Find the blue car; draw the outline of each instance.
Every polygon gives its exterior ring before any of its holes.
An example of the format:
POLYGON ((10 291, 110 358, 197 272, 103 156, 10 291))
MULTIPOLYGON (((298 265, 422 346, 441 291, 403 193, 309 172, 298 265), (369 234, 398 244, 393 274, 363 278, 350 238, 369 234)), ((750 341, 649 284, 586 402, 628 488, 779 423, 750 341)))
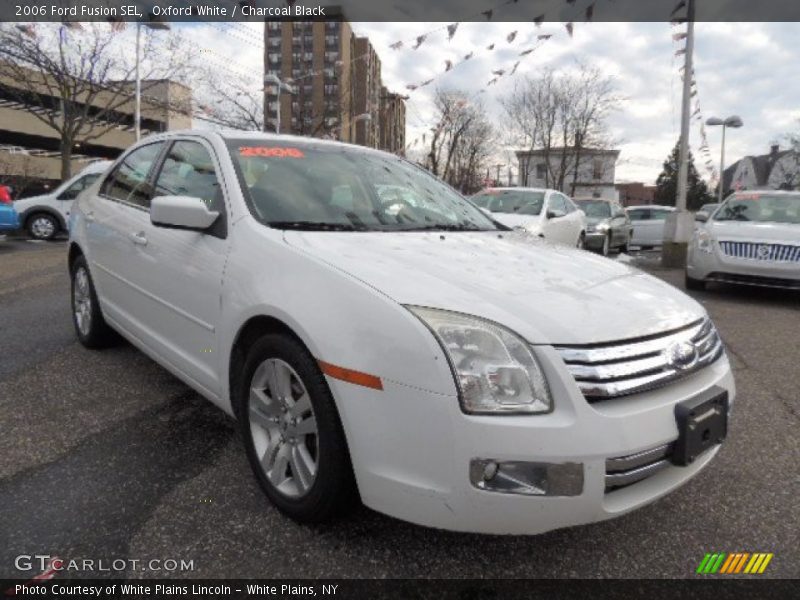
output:
POLYGON ((11 231, 18 229, 20 225, 18 214, 14 207, 8 191, 4 186, 0 186, 0 238, 4 237, 4 232, 11 231))

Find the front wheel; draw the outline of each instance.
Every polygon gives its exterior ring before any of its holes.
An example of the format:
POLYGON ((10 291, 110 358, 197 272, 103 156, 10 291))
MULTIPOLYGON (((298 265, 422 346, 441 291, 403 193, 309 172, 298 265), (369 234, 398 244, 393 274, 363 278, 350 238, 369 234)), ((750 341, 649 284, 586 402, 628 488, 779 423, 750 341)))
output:
POLYGON ((32 238, 38 240, 50 240, 54 238, 59 229, 59 225, 57 221, 52 215, 45 213, 38 213, 30 217, 27 221, 27 231, 32 238))
POLYGON ((257 341, 248 353, 243 370, 238 398, 241 427, 249 461, 264 492, 278 509, 297 521, 309 523, 325 521, 350 509, 355 503, 356 489, 344 432, 328 385, 316 361, 300 343, 291 337, 279 334, 267 334, 257 341))
POLYGON ((601 251, 602 256, 606 257, 609 256, 611 243, 610 238, 610 232, 604 236, 601 251))

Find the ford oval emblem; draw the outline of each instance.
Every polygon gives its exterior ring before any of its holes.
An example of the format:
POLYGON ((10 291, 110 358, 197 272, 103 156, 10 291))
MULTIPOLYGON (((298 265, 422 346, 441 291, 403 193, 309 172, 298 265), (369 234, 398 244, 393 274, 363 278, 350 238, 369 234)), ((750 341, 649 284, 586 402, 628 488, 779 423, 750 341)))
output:
POLYGON ((699 358, 697 347, 692 342, 686 341, 681 342, 676 342, 670 345, 665 351, 667 364, 672 367, 679 370, 686 370, 692 368, 697 362, 699 358))

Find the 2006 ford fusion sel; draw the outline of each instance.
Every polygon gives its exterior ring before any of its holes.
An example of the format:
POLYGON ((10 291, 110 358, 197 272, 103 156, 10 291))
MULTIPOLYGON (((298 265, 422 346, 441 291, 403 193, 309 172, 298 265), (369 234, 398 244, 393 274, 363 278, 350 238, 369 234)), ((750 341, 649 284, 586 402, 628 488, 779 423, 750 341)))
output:
POLYGON ((130 148, 80 197, 71 217, 69 258, 74 326, 83 345, 98 348, 120 334, 240 422, 247 453, 262 490, 281 511, 300 521, 321 521, 361 501, 379 511, 416 523, 453 530, 527 534, 614 517, 653 501, 684 483, 711 461, 724 437, 735 385, 721 340, 703 308, 680 291, 638 270, 573 248, 554 246, 522 232, 502 229, 471 203, 423 170, 396 156, 345 144, 287 136, 189 131, 155 135, 130 148))

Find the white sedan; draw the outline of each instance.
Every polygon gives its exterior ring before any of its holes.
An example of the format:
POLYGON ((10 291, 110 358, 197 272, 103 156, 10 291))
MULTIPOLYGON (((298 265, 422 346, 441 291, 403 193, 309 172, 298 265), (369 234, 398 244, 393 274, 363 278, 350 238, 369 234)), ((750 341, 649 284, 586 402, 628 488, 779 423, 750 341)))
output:
POLYGON ((633 228, 629 245, 644 248, 649 248, 663 245, 664 231, 667 217, 670 213, 675 211, 675 207, 655 205, 645 205, 641 206, 631 206, 626 209, 633 228))
MULTIPOLYGON (((239 132, 186 131, 149 136, 126 151, 98 181, 80 195, 72 210, 68 256, 74 329, 81 344, 94 349, 110 343, 118 333, 238 421, 248 459, 262 491, 280 511, 302 522, 322 521, 361 502, 376 510, 415 523, 452 530, 523 535, 615 517, 658 499, 697 475, 716 455, 724 439, 735 386, 722 343, 703 307, 678 289, 640 271, 576 249, 544 243, 523 232, 501 230, 485 214, 444 183, 400 157, 367 148, 308 138, 239 132)), ((124 392, 109 381, 109 398, 124 392)))
POLYGON ((584 213, 564 194, 555 190, 530 188, 489 188, 473 196, 471 200, 494 219, 507 227, 524 229, 533 234, 552 242, 582 248, 586 238, 586 222, 584 213))
POLYGON ((686 273, 686 286, 691 289, 703 289, 707 282, 721 282, 755 286, 800 289, 800 193, 779 191, 734 192, 710 217, 699 213, 695 216, 700 222, 688 249, 686 273))

